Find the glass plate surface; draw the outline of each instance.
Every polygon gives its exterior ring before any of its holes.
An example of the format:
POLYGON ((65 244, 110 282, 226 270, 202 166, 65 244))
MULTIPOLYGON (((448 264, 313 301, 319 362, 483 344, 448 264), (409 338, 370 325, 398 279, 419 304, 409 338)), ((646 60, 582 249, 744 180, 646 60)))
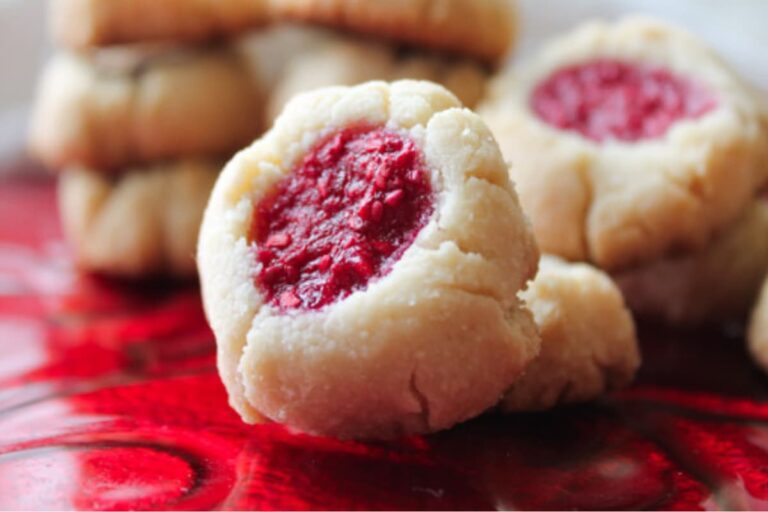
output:
POLYGON ((11 177, 0 180, 0 509, 623 509, 768 509, 768 380, 748 361, 740 327, 684 332, 640 324, 644 365, 634 387, 595 403, 546 413, 503 416, 492 413, 439 434, 384 443, 345 442, 292 433, 276 424, 245 426, 228 406, 215 370, 215 352, 195 284, 147 283, 134 285, 77 275, 63 243, 56 212, 54 182, 46 177, 11 177))

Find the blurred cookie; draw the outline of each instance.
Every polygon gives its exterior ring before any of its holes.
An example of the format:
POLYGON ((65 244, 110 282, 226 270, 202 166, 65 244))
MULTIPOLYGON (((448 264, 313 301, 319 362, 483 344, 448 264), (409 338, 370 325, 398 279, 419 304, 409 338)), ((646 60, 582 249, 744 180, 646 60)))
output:
POLYGON ((234 157, 222 172, 205 213, 197 255, 205 309, 217 340, 219 370, 233 405, 247 422, 262 415, 303 431, 343 437, 382 438, 443 429, 492 407, 538 351, 539 341, 533 319, 516 294, 535 273, 538 252, 495 141, 478 116, 467 110, 446 89, 428 82, 404 81, 391 83, 371 82, 354 87, 331 87, 295 96, 266 135, 234 157))
POLYGON ((415 47, 425 47, 478 58, 488 63, 497 63, 509 52, 516 31, 514 6, 511 0, 280 0, 269 0, 273 11, 279 17, 298 21, 315 23, 345 29, 370 36, 380 37, 415 47))
POLYGON ((276 83, 269 99, 267 110, 267 118, 270 123, 282 110, 287 101, 296 94, 331 85, 355 85, 372 80, 394 80, 405 79, 428 80, 441 84, 453 92, 468 108, 473 108, 484 94, 488 74, 481 65, 466 59, 448 58, 416 51, 402 52, 383 44, 339 35, 335 35, 323 41, 315 41, 315 46, 293 57, 283 70, 283 75, 276 83))
POLYGON ((229 35, 263 24, 267 19, 268 10, 265 0, 50 0, 50 24, 54 39, 59 46, 77 49, 100 46, 150 41, 193 42, 229 35))
POLYGON ((768 130, 754 93, 697 39, 682 30, 645 18, 629 18, 613 24, 591 23, 554 41, 524 67, 507 72, 493 84, 492 97, 481 110, 507 158, 512 162, 511 174, 542 249, 572 260, 588 260, 612 271, 649 262, 675 251, 702 249, 719 232, 742 215, 766 177, 766 153, 768 130))
POLYGON ((609 391, 623 387, 631 381, 640 364, 640 355, 632 318, 617 287, 606 274, 586 264, 571 264, 550 256, 541 258, 539 272, 522 296, 526 304, 532 311, 542 339, 541 352, 505 395, 500 405, 502 410, 511 411, 545 410, 556 405, 589 401, 609 391))
POLYGON ((254 74, 263 85, 265 91, 271 92, 282 78, 288 68, 295 59, 323 47, 328 44, 338 40, 340 36, 331 29, 286 23, 267 26, 262 29, 250 32, 236 39, 234 43, 239 51, 246 59, 254 74))
POLYGON ((336 37, 333 40, 295 56, 285 68, 282 76, 277 82, 270 95, 267 106, 267 119, 271 124, 290 99, 296 94, 334 85, 355 85, 372 80, 385 80, 391 75, 394 64, 392 52, 384 45, 336 37))
POLYGON ((435 82, 445 87, 458 97, 462 104, 473 110, 485 95, 489 75, 484 67, 469 59, 441 57, 437 54, 411 51, 400 53, 396 58, 390 80, 409 79, 426 80, 435 82))
POLYGON ((134 278, 161 275, 192 277, 196 271, 194 258, 198 231, 205 205, 220 168, 219 163, 204 161, 186 161, 177 163, 156 165, 145 169, 129 169, 118 177, 109 177, 100 172, 78 167, 69 168, 59 178, 59 208, 65 235, 73 250, 77 265, 84 270, 113 276, 134 278))
POLYGON ((53 58, 43 74, 31 124, 31 149, 47 166, 58 168, 73 165, 81 165, 106 171, 161 160, 224 154, 228 155, 252 141, 260 133, 263 97, 258 80, 238 53, 222 49, 218 50, 145 49, 124 49, 102 50, 88 57, 62 53, 53 58))
POLYGON ((768 278, 762 284, 758 300, 752 312, 747 334, 747 341, 748 349, 753 359, 764 371, 768 372, 768 278))
POLYGON ((641 316, 660 319, 672 324, 701 324, 743 318, 753 304, 768 269, 768 202, 762 198, 754 201, 740 219, 704 249, 695 253, 666 258, 642 267, 617 274, 615 278, 633 312, 641 316))

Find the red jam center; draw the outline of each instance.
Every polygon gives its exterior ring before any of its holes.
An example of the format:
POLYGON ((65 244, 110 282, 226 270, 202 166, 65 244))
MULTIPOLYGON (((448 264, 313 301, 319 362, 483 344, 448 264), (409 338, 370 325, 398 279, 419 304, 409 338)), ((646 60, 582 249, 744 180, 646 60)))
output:
POLYGON ((259 264, 257 283, 270 303, 282 309, 317 309, 341 299, 387 273, 413 241, 432 213, 434 206, 429 176, 420 151, 412 140, 397 132, 381 128, 355 128, 338 132, 316 145, 271 194, 259 203, 256 209, 253 238, 256 242, 256 257, 259 264))
POLYGON ((700 85, 662 69, 635 65, 613 60, 597 60, 588 63, 567 67, 557 71, 536 87, 532 99, 532 108, 540 118, 549 124, 564 130, 575 131, 588 138, 599 142, 608 139, 632 141, 662 137, 677 120, 697 118, 714 108, 716 103, 712 94, 700 85))

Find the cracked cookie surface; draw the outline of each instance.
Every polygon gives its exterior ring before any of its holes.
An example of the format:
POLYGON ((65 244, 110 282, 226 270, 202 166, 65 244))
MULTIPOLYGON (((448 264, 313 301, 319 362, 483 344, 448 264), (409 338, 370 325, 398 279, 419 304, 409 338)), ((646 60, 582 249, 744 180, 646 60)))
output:
MULTIPOLYGON (((471 417, 494 405, 538 351, 539 339, 531 314, 516 295, 535 272, 538 253, 495 141, 478 116, 460 107, 458 100, 442 87, 425 82, 403 81, 391 83, 373 82, 354 87, 334 87, 300 95, 291 101, 270 132, 235 157, 223 170, 205 214, 199 245, 198 260, 206 312, 217 338, 219 370, 233 405, 247 422, 264 416, 305 431, 333 436, 378 438, 443 429, 471 417), (363 126, 397 134, 414 145, 432 194, 432 208, 414 238, 385 273, 371 277, 365 284, 314 309, 271 303, 256 282, 264 268, 255 256, 260 247, 251 235, 261 204, 330 136, 363 126)), ((410 159, 387 140, 397 163, 410 159)), ((273 245, 289 248, 288 239, 280 236, 273 245)), ((322 254, 305 264, 322 266, 322 254)), ((387 184, 396 186, 396 172, 387 184)))

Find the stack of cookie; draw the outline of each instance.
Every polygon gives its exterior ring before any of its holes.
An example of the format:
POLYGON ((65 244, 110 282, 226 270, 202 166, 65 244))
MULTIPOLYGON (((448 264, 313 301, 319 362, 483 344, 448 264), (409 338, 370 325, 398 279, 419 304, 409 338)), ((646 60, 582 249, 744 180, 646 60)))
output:
POLYGON ((184 277, 195 274, 194 253, 198 228, 207 197, 223 162, 261 132, 264 91, 247 60, 233 45, 214 41, 266 22, 266 5, 258 0, 213 1, 209 0, 57 0, 50 2, 53 37, 60 49, 43 73, 32 121, 31 149, 47 166, 61 171, 59 197, 62 222, 80 268, 90 271, 131 278, 159 274, 184 277))
POLYGON ((46 166, 62 171, 59 189, 61 220, 79 266, 84 270, 125 277, 160 275, 185 276, 195 273, 192 254, 202 207, 222 163, 272 123, 286 101, 297 93, 328 85, 353 84, 375 79, 417 78, 438 81, 456 93, 466 106, 474 106, 483 96, 489 71, 510 51, 515 29, 514 9, 508 0, 453 0, 442 2, 410 1, 395 5, 385 1, 300 2, 257 0, 210 1, 59 0, 50 2, 51 30, 60 50, 43 74, 32 122, 31 149, 46 166), (301 22, 262 27, 274 19, 301 22))
POLYGON ((61 217, 81 268, 118 276, 187 275, 194 271, 194 248, 200 217, 223 160, 245 146, 218 181, 203 228, 199 254, 204 301, 219 344, 220 371, 233 404, 248 422, 265 415, 313 432, 376 437, 437 430, 494 406, 514 412, 588 400, 629 382, 640 364, 633 322, 614 283, 597 268, 546 257, 537 275, 538 252, 496 142, 479 118, 467 110, 484 97, 487 77, 511 49, 516 21, 510 0, 270 0, 268 8, 257 1, 55 0, 52 12, 57 42, 64 48, 44 74, 33 125, 32 148, 47 165, 60 170, 61 217), (199 44, 262 23, 267 9, 272 17, 302 24, 264 29, 235 44, 199 44), (400 78, 427 79, 442 83, 455 94, 427 81, 372 82, 354 88, 332 87, 294 97, 310 89, 400 78), (247 145, 274 121, 274 127, 258 141, 247 145))
POLYGON ((745 315, 768 268, 768 206, 758 193, 768 177, 768 124, 755 92, 692 34, 652 19, 633 17, 614 23, 590 23, 552 42, 529 62, 501 73, 481 111, 511 163, 511 173, 542 250, 571 260, 591 262, 615 275, 635 313, 658 317, 676 324, 693 324, 745 315))

